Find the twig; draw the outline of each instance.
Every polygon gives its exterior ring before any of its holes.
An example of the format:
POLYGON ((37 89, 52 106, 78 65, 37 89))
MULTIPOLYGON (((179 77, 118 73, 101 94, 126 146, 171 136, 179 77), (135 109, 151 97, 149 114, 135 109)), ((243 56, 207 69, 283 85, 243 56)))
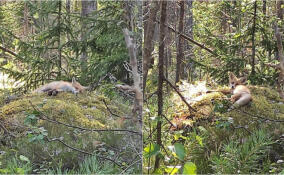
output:
POLYGON ((78 129, 86 131, 97 132, 109 132, 113 131, 126 132, 137 134, 137 135, 142 136, 142 134, 140 132, 136 131, 129 130, 125 129, 90 129, 77 126, 75 126, 68 124, 58 121, 54 120, 51 119, 39 110, 32 104, 30 100, 29 101, 29 102, 33 108, 35 110, 40 113, 40 114, 44 116, 44 119, 42 116, 41 119, 54 123, 63 125, 69 127, 78 129))
POLYGON ((187 106, 190 112, 190 110, 191 110, 195 112, 198 112, 196 110, 189 105, 183 96, 174 85, 173 85, 164 77, 162 78, 175 90, 182 100, 187 106))
POLYGON ((171 126, 171 127, 175 127, 175 126, 164 114, 162 115, 167 121, 168 122, 169 122, 171 126))
POLYGON ((95 156, 102 159, 108 160, 121 167, 122 165, 109 158, 93 154, 94 153, 87 152, 83 150, 81 150, 77 148, 71 146, 64 142, 63 142, 61 138, 54 138, 50 139, 47 137, 46 137, 48 141, 48 142, 57 141, 61 143, 65 146, 73 150, 80 152, 84 154, 86 154, 90 155, 95 156))
POLYGON ((270 119, 263 117, 257 116, 249 113, 245 111, 237 110, 238 111, 251 116, 254 117, 262 119, 267 121, 276 122, 284 122, 284 120, 280 120, 270 119))
POLYGON ((241 129, 241 128, 245 130, 249 133, 251 134, 253 133, 246 128, 247 127, 242 126, 238 125, 240 126, 236 126, 232 125, 234 129, 241 129))
POLYGON ((134 162, 131 164, 120 173, 121 174, 125 173, 128 169, 140 161, 141 161, 143 160, 139 159, 138 160, 134 162))
POLYGON ((15 137, 17 136, 7 130, 6 126, 5 128, 0 122, 0 126, 5 132, 14 137, 15 137))
MULTIPOLYGON (((168 25, 165 25, 165 26, 174 32, 175 32, 185 39, 198 46, 202 48, 203 49, 204 49, 209 52, 215 56, 218 56, 215 52, 208 48, 203 44, 201 44, 195 41, 186 35, 182 33, 177 31, 172 27, 168 25)), ((159 24, 161 22, 157 20, 156 20, 159 24)))
POLYGON ((110 113, 112 115, 116 117, 122 118, 118 115, 113 113, 108 106, 105 100, 103 98, 102 100, 105 105, 107 109, 110 113))

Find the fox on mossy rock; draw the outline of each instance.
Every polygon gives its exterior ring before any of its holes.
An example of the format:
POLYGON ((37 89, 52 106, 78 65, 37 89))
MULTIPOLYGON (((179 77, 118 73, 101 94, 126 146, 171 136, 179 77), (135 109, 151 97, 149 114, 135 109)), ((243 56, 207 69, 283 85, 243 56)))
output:
POLYGON ((47 94, 51 96, 51 95, 55 96, 56 95, 60 92, 70 92, 74 94, 82 93, 83 92, 88 89, 89 89, 89 87, 83 86, 75 80, 74 76, 72 79, 72 82, 60 81, 54 81, 44 85, 37 89, 32 92, 37 93, 43 93, 47 92, 47 94))
POLYGON ((243 106, 247 104, 251 101, 252 101, 252 96, 250 91, 247 86, 244 85, 246 81, 246 78, 242 77, 243 78, 237 78, 231 71, 229 74, 229 84, 232 91, 231 101, 235 104, 233 104, 234 107, 238 107, 243 106))
POLYGON ((231 98, 230 99, 233 104, 233 105, 231 108, 231 109, 240 107, 246 105, 251 101, 252 101, 252 97, 251 93, 249 89, 245 84, 246 84, 246 77, 238 78, 231 72, 229 72, 229 82, 230 90, 211 91, 211 90, 206 92, 208 93, 213 92, 220 92, 224 94, 232 94, 231 98))

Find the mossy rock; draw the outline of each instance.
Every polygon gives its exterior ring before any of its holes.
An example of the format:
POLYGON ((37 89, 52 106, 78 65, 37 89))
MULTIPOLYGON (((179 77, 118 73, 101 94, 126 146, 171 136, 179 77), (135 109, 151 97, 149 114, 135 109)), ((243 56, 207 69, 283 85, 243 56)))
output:
MULTIPOLYGON (((177 109, 173 117, 173 122, 177 127, 174 129, 181 129, 185 127, 190 127, 197 123, 201 120, 210 120, 216 117, 222 118, 222 117, 226 118, 231 117, 236 121, 236 124, 246 125, 249 119, 260 117, 266 118, 274 120, 284 120, 284 101, 279 96, 277 91, 267 87, 249 86, 252 93, 253 100, 250 104, 228 112, 228 108, 232 105, 229 100, 230 95, 229 97, 219 92, 205 93, 200 93, 188 100, 188 102, 196 111, 188 110, 188 108, 182 100, 176 94, 172 96, 174 103, 175 109, 177 109), (222 112, 218 112, 217 107, 221 108, 222 112)), ((181 93, 185 96, 189 93, 185 91, 181 93)), ((224 90, 224 88, 221 89, 224 90)))
MULTIPOLYGON (((10 132, 15 134, 17 138, 10 138, 0 137, 1 144, 5 142, 6 146, 0 144, 0 150, 7 152, 4 159, 15 156, 10 154, 12 149, 18 155, 26 155, 31 161, 39 166, 44 162, 52 162, 51 167, 57 167, 57 162, 63 162, 63 168, 73 167, 79 163, 83 158, 84 154, 80 154, 79 152, 73 151, 59 142, 47 142, 43 143, 33 142, 29 142, 28 136, 31 130, 25 123, 27 116, 34 114, 35 110, 40 111, 40 116, 46 116, 51 119, 57 121, 70 125, 91 129, 124 129, 127 127, 124 123, 125 121, 123 117, 128 116, 131 111, 131 107, 118 100, 111 100, 102 95, 99 95, 95 92, 75 95, 70 93, 60 93, 56 96, 49 96, 46 94, 26 94, 11 102, 0 107, 0 122, 4 123, 6 129, 10 132), (109 110, 116 114, 122 117, 116 117, 112 116, 109 110)), ((38 120, 37 126, 38 128, 43 127, 47 132, 49 138, 63 138, 63 141, 69 145, 84 150, 84 151, 93 153, 97 146, 97 143, 103 143, 107 145, 111 145, 118 146, 122 144, 123 140, 107 138, 105 137, 105 133, 84 131, 70 127, 46 121, 47 120, 38 120)), ((120 135, 111 133, 113 138, 120 138, 120 135)))

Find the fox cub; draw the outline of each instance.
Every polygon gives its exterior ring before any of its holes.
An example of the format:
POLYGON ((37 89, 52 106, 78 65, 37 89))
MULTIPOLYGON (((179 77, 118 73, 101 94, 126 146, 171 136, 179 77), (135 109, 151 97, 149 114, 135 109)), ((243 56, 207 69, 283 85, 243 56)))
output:
POLYGON ((75 80, 75 78, 72 78, 72 83, 63 81, 57 81, 51 82, 47 84, 42 86, 34 91, 36 93, 42 93, 47 92, 49 96, 50 95, 54 95, 53 96, 57 95, 57 93, 62 92, 72 92, 74 94, 80 93, 88 89, 89 87, 82 86, 82 85, 75 80))
POLYGON ((232 91, 231 101, 234 103, 233 106, 234 107, 238 107, 243 106, 247 104, 251 101, 252 101, 252 96, 250 90, 244 85, 246 81, 246 78, 237 78, 231 71, 229 74, 229 85, 232 91))

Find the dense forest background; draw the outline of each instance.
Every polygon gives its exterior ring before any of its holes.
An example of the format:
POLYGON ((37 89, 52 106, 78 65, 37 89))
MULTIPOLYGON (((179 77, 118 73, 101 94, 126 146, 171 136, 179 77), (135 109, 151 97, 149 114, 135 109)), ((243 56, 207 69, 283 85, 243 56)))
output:
POLYGON ((0 5, 0 122, 0 174, 95 174, 130 174, 141 173, 142 165, 141 113, 142 107, 142 96, 140 79, 142 78, 142 1, 75 0, 53 1, 11 1, 1 0, 0 5), (72 78, 82 85, 89 87, 88 91, 76 94, 65 92, 36 94, 33 90, 52 81, 62 81, 71 82, 72 78))
POLYGON ((74 76, 84 85, 94 84, 107 74, 110 75, 105 79, 109 81, 111 76, 116 81, 127 83, 131 82, 130 72, 122 66, 127 67, 129 58, 122 31, 123 28, 128 28, 137 39, 138 47, 141 47, 141 37, 140 35, 142 24, 138 14, 142 10, 134 6, 134 2, 129 2, 101 1, 97 4, 96 1, 61 1, 29 1, 9 2, 1 1, 1 12, 0 16, 1 24, 1 72, 9 75, 10 79, 22 82, 20 87, 27 90, 33 89, 51 80, 70 80, 74 76))
POLYGON ((252 1, 243 0, 239 1, 224 1, 191 0, 187 1, 160 1, 143 2, 144 41, 143 58, 144 118, 144 173, 165 173, 169 174, 182 173, 186 174, 197 173, 223 173, 228 174, 245 173, 283 173, 283 128, 283 92, 283 65, 284 61, 283 52, 283 24, 284 2, 260 0, 252 1), (228 72, 232 72, 238 77, 246 77, 248 86, 251 91, 253 99, 249 105, 230 111, 230 97, 217 91, 228 88, 228 72), (213 93, 207 93, 209 90, 218 90, 213 93))

